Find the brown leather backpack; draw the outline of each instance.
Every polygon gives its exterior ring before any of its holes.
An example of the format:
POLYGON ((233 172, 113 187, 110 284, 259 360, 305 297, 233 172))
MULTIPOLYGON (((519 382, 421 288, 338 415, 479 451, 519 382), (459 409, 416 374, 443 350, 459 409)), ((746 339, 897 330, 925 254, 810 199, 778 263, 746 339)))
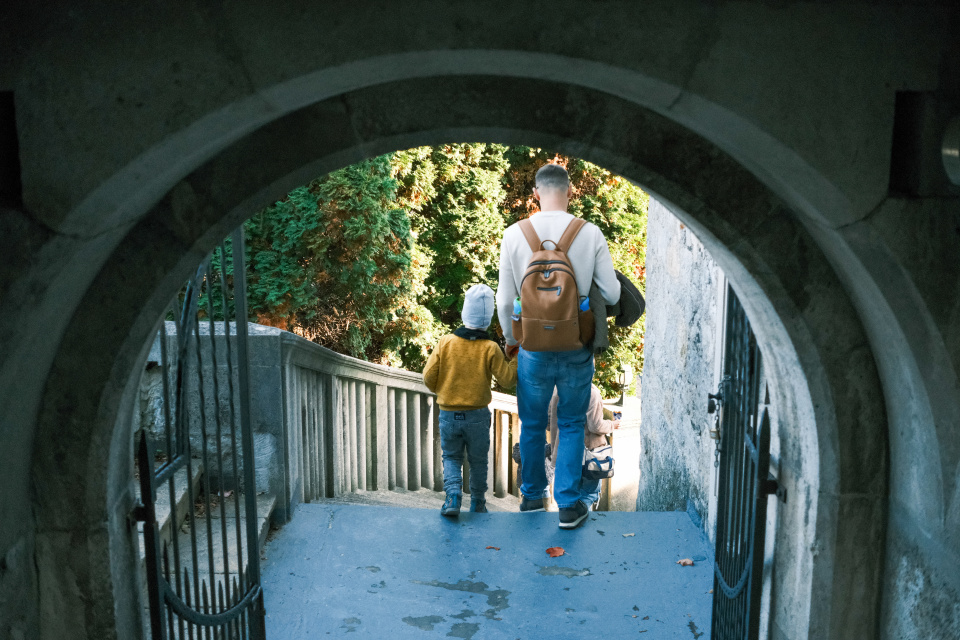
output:
POLYGON ((559 241, 546 240, 541 241, 529 219, 523 220, 519 225, 533 253, 522 280, 520 290, 521 315, 512 321, 514 336, 520 343, 524 350, 533 352, 550 351, 570 351, 582 348, 592 340, 594 331, 594 319, 590 309, 580 312, 580 298, 573 267, 566 254, 585 222, 575 217, 565 230, 559 241), (554 250, 545 249, 543 245, 548 242, 554 244, 554 250))

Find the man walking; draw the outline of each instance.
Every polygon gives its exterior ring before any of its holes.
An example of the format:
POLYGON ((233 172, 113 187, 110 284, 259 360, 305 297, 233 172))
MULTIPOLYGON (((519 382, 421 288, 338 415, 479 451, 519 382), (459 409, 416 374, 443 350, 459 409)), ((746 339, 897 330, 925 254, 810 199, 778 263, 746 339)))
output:
MULTIPOLYGON (((594 367, 593 352, 586 348, 570 351, 528 351, 520 348, 518 358, 518 410, 522 425, 520 438, 522 511, 539 511, 544 509, 544 492, 547 486, 544 462, 548 409, 555 387, 559 397, 557 412, 559 439, 554 484, 554 496, 560 511, 560 528, 573 529, 585 520, 589 510, 581 491, 581 478, 585 418, 589 403, 594 367)), ((615 274, 606 239, 595 225, 586 222, 567 249, 567 257, 574 270, 579 297, 588 297, 592 281, 596 283, 606 303, 613 306, 620 298, 620 285, 615 274)), ((533 193, 540 203, 540 211, 530 219, 536 233, 545 244, 557 243, 574 217, 566 211, 572 192, 567 171, 558 164, 546 164, 537 173, 533 193)), ((521 290, 521 282, 533 252, 518 223, 505 230, 501 250, 499 284, 496 296, 498 314, 510 355, 518 348, 518 341, 513 334, 511 322, 515 299, 521 290)))

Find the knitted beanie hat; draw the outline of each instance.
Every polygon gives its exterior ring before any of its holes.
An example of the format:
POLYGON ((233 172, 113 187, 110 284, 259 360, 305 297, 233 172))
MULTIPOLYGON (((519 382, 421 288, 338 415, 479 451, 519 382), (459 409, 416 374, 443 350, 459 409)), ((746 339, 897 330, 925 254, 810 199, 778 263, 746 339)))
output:
POLYGON ((461 316, 464 326, 473 329, 485 329, 489 326, 492 319, 495 304, 493 291, 488 285, 478 284, 467 290, 461 316))

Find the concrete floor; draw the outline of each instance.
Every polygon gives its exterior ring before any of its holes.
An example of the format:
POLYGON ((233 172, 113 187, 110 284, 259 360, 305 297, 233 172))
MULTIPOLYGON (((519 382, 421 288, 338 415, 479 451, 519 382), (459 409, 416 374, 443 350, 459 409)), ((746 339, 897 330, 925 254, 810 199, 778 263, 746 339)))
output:
POLYGON ((427 510, 377 506, 306 504, 298 507, 292 520, 267 543, 263 568, 269 640, 339 637, 390 639, 447 637, 485 639, 591 638, 708 639, 713 581, 712 552, 685 512, 597 512, 573 532, 558 529, 556 513, 512 513, 464 514, 454 521, 427 510), (548 557, 547 547, 563 546, 567 554, 557 558, 548 557), (681 557, 695 560, 691 568, 675 564, 681 557))

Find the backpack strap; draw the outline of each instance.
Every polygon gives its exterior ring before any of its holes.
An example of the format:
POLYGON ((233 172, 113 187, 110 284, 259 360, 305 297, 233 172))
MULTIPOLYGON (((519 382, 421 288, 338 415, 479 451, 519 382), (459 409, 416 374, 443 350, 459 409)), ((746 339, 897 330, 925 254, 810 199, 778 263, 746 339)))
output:
POLYGON ((541 249, 541 241, 533 226, 529 218, 519 221, 519 226, 532 251, 535 253, 541 249))
POLYGON ((587 223, 583 219, 574 217, 568 225, 560 239, 556 244, 557 250, 567 253, 573 242, 582 228, 587 223))

